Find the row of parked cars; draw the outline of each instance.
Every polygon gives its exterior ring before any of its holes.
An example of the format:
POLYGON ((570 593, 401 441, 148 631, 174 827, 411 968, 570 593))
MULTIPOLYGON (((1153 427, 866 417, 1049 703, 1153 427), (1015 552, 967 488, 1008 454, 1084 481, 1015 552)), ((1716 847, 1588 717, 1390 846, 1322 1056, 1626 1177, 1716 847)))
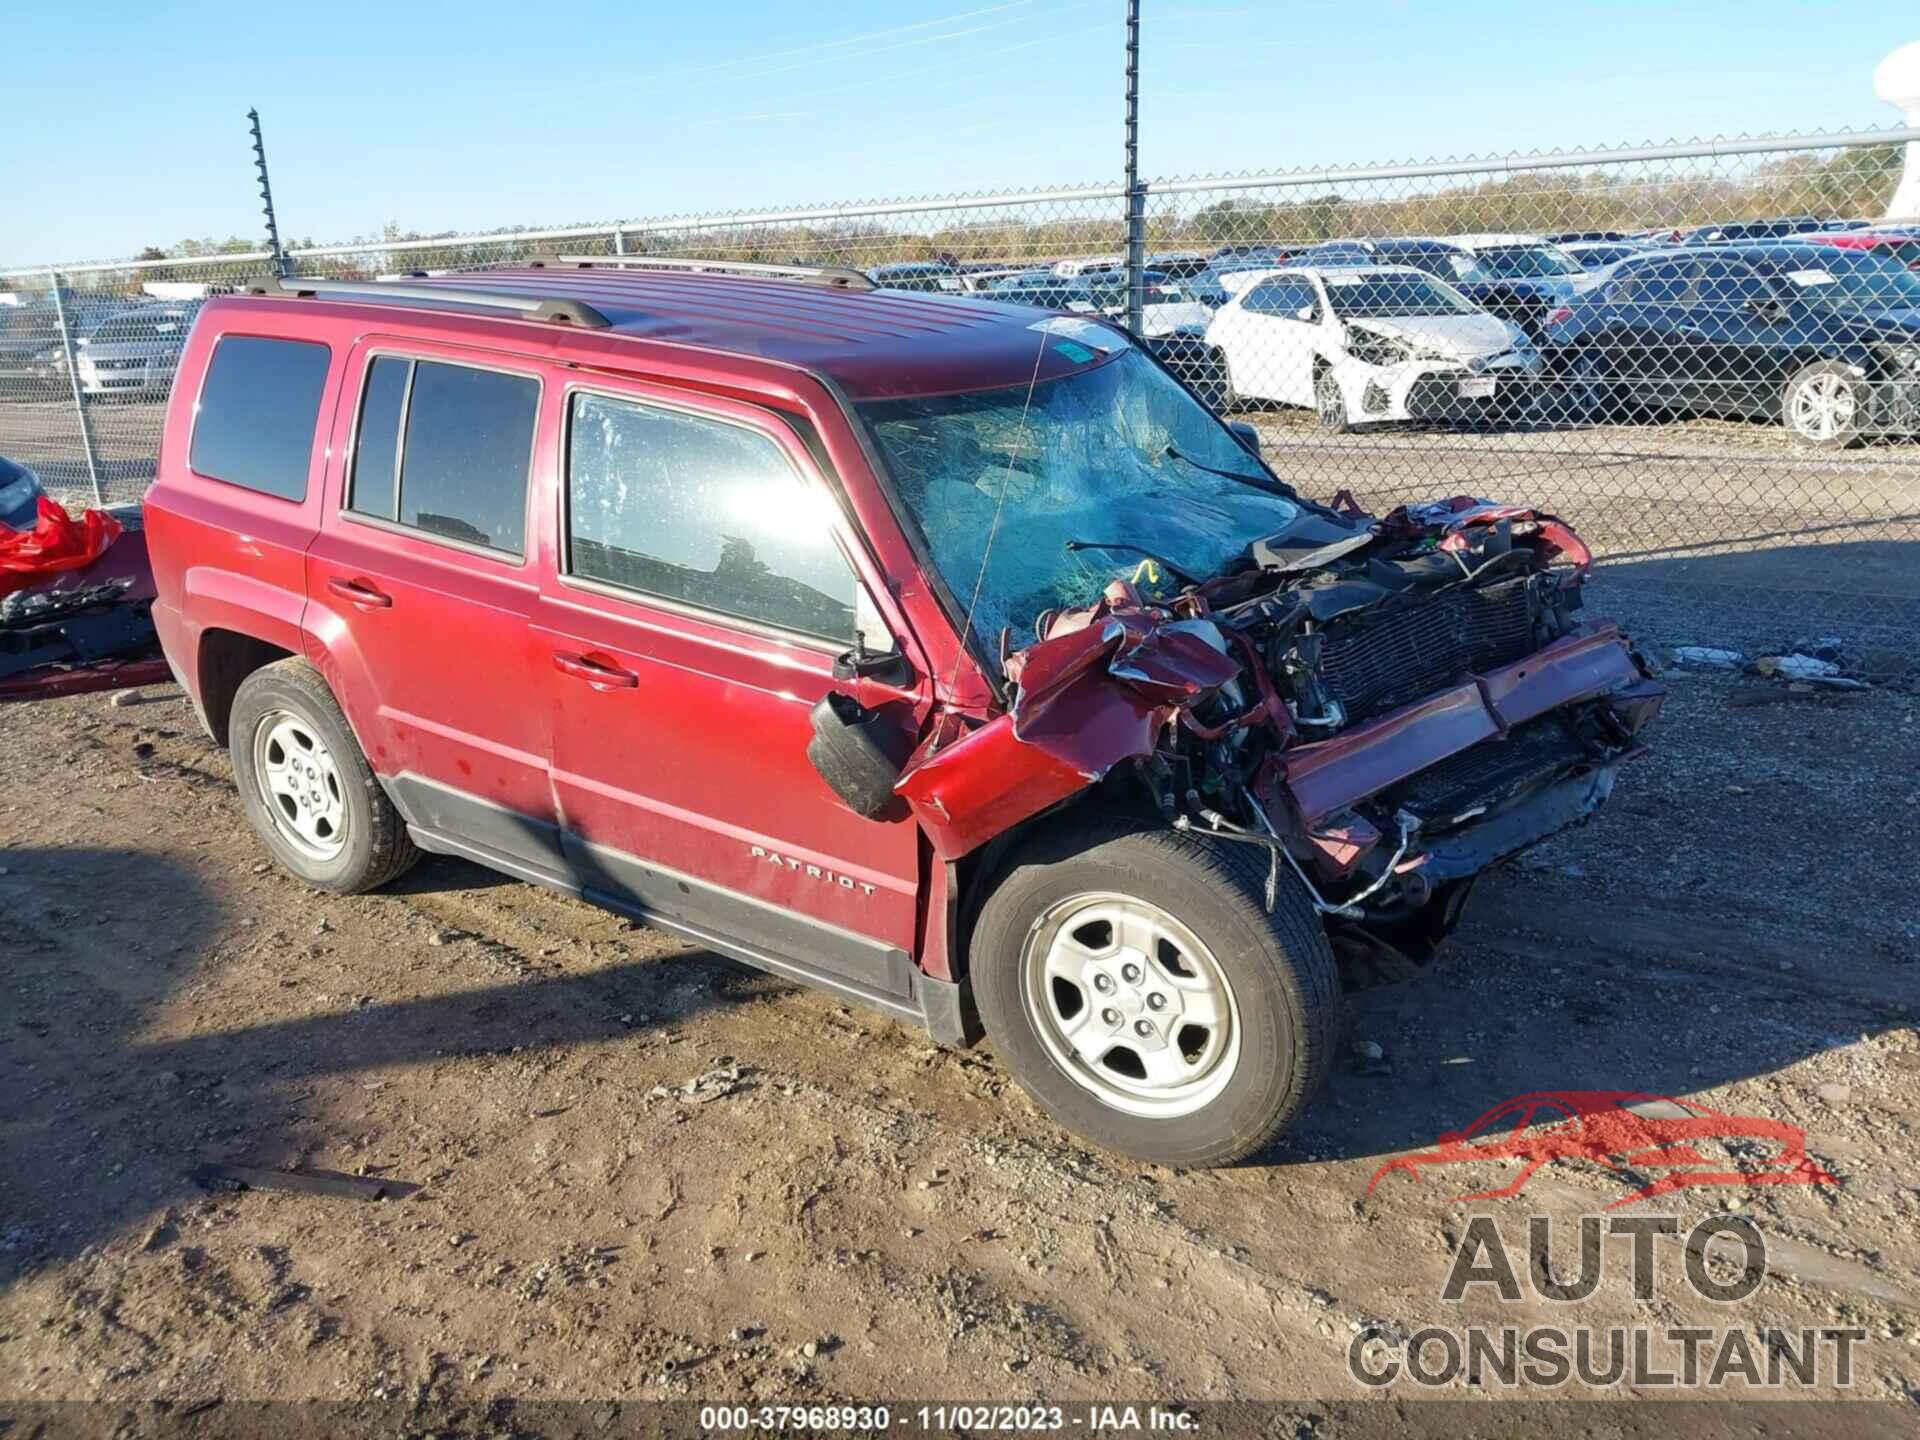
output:
POLYGON ((50 292, 5 292, 0 295, 0 401, 57 398, 70 395, 75 388, 91 399, 164 398, 169 391, 187 335, 201 301, 105 297, 64 289, 57 298, 50 292), (69 345, 62 328, 71 337, 72 377, 69 373, 69 345))
MULTIPOLYGON (((1705 414, 1781 422, 1802 444, 1839 449, 1871 435, 1920 429, 1920 227, 1793 217, 1636 234, 1612 231, 1338 239, 1305 246, 1247 245, 1149 258, 1139 337, 1207 402, 1222 410, 1257 402, 1310 408, 1329 432, 1391 422, 1582 423, 1663 413, 1705 414)), ((1128 313, 1124 256, 1096 256, 1020 270, 923 262, 873 272, 888 287, 977 292, 998 300, 1123 319, 1128 313)))

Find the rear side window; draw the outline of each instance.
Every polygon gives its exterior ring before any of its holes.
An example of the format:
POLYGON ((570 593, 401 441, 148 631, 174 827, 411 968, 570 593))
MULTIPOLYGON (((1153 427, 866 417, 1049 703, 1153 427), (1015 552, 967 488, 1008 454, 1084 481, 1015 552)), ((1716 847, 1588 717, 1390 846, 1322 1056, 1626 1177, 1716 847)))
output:
POLYGON ((218 340, 202 386, 190 446, 189 467, 200 475, 292 501, 304 500, 320 404, 331 357, 327 346, 311 342, 228 335, 218 340))
POLYGON ((795 471, 771 440, 745 427, 584 393, 572 400, 568 463, 568 569, 571 574, 844 645, 853 635, 857 581, 833 537, 831 503, 795 471))
POLYGON ((384 356, 374 359, 364 386, 348 509, 462 542, 519 556, 524 553, 526 497, 540 386, 534 378, 439 362, 384 356))

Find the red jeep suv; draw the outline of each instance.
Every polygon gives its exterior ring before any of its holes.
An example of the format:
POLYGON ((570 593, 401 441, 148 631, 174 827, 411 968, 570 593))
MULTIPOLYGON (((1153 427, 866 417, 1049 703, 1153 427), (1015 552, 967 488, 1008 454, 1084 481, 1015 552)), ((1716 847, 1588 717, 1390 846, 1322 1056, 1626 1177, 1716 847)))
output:
POLYGON ((1461 497, 1375 516, 1302 498, 1263 465, 1251 429, 1224 425, 1116 326, 978 299, 889 293, 856 272, 650 260, 536 265, 380 282, 274 281, 203 307, 180 363, 146 515, 163 649, 213 738, 229 747, 244 809, 277 862, 313 886, 354 893, 392 881, 424 850, 458 855, 626 913, 742 961, 914 1020, 947 1044, 986 1035, 1038 1102, 1097 1143, 1174 1165, 1223 1163, 1254 1151, 1288 1124, 1325 1070, 1337 1031, 1341 969, 1406 972, 1445 936, 1480 870, 1596 810, 1663 696, 1613 626, 1576 620, 1589 553, 1563 522, 1526 508, 1461 497))

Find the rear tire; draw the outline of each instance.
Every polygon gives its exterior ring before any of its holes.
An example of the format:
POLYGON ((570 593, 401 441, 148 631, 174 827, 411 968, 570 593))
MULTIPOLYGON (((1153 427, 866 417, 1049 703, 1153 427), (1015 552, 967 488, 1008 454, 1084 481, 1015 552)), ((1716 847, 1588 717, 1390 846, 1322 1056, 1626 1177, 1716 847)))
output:
POLYGON ((381 888, 410 868, 420 856, 402 820, 367 763, 338 704, 322 677, 305 660, 290 658, 257 669, 241 683, 234 698, 229 725, 229 748, 242 808, 274 859, 289 872, 314 887, 347 895, 381 888))
POLYGON ((1266 910, 1267 852, 1146 825, 1132 818, 1096 816, 1063 821, 1038 832, 1016 852, 980 911, 969 950, 972 987, 989 1039, 1031 1097, 1063 1126, 1100 1146, 1154 1162, 1190 1168, 1228 1164, 1264 1148, 1288 1126, 1324 1078, 1340 1023, 1339 975, 1323 928, 1297 879, 1283 871, 1274 912, 1266 910))

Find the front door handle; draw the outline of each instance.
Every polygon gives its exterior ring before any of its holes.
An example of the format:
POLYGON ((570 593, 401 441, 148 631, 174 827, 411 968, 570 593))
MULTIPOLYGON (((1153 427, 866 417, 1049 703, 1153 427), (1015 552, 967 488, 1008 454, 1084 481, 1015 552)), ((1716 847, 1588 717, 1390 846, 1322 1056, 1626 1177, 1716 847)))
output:
POLYGON ((357 606, 368 608, 392 608, 393 598, 365 581, 333 577, 327 581, 328 589, 334 594, 349 601, 357 606))
POLYGON ((552 657, 555 669, 574 678, 584 680, 598 688, 637 688, 639 680, 637 673, 613 665, 600 663, 582 655, 565 652, 555 652, 552 657))

